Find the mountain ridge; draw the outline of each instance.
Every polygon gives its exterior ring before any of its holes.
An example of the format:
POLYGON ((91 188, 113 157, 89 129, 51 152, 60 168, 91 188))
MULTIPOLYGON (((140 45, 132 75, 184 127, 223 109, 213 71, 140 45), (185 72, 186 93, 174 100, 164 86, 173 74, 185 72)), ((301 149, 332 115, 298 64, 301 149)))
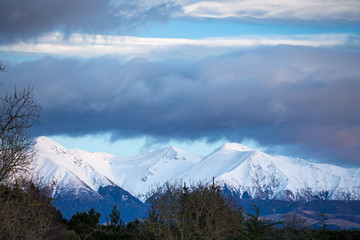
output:
POLYGON ((157 185, 169 181, 181 180, 195 182, 200 181, 211 182, 213 176, 220 187, 225 187, 242 197, 244 194, 253 198, 267 199, 290 200, 294 201, 298 200, 309 201, 315 199, 348 200, 360 200, 360 169, 342 168, 336 165, 312 163, 303 159, 290 158, 283 156, 272 156, 237 143, 227 143, 216 149, 206 157, 202 157, 188 153, 172 146, 152 152, 135 156, 116 156, 104 153, 89 153, 79 149, 70 150, 46 137, 38 137, 36 145, 38 156, 37 163, 44 166, 38 169, 44 180, 55 184, 76 184, 71 176, 75 176, 91 189, 95 191, 104 186, 118 186, 145 202, 148 193, 157 185), (50 164, 47 169, 43 169, 46 164, 50 164), (51 166, 51 162, 58 167, 51 166))

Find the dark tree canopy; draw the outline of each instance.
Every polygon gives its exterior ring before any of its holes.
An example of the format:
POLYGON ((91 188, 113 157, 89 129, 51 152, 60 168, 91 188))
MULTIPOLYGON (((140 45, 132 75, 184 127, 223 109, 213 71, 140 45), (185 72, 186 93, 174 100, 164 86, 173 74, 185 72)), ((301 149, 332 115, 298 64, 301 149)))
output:
POLYGON ((52 200, 40 189, 34 184, 31 182, 26 181, 13 185, 11 187, 2 185, 0 185, 0 239, 67 239, 67 231, 61 213, 52 206, 52 200))
POLYGON ((146 223, 148 232, 151 233, 154 239, 227 239, 227 236, 241 226, 243 220, 242 209, 234 205, 231 199, 226 197, 218 187, 214 184, 210 186, 202 184, 194 185, 187 187, 180 182, 175 184, 167 183, 155 190, 149 202, 151 205, 149 211, 149 217, 146 223))
POLYGON ((75 215, 71 216, 73 217, 69 220, 68 225, 72 231, 73 230, 80 235, 80 237, 84 239, 84 238, 89 237, 96 232, 97 227, 99 224, 100 217, 100 213, 96 212, 94 208, 91 208, 88 212, 84 212, 80 213, 78 211, 75 215))

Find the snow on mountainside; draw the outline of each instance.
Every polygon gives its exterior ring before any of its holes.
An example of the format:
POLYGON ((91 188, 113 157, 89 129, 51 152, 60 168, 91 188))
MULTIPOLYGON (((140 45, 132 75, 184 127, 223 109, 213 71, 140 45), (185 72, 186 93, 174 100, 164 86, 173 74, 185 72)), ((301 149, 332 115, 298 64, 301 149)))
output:
POLYGON ((36 142, 37 160, 34 164, 33 171, 33 177, 43 185, 47 185, 53 189, 54 204, 62 213, 64 217, 69 218, 78 211, 87 211, 91 208, 94 208, 101 213, 100 223, 104 223, 112 208, 115 203, 121 209, 122 217, 125 221, 133 220, 134 217, 141 218, 146 213, 146 206, 136 198, 110 180, 106 175, 111 173, 111 165, 110 161, 114 156, 110 154, 102 153, 90 153, 77 149, 69 150, 57 143, 45 137, 39 137, 36 142))
POLYGON ((210 182, 214 176, 217 183, 240 197, 248 197, 264 199, 299 200, 326 199, 349 200, 360 200, 360 169, 348 169, 326 164, 315 164, 304 160, 278 156, 271 156, 236 143, 227 143, 204 158, 188 153, 172 147, 146 154, 130 157, 121 157, 103 153, 90 153, 79 150, 69 150, 45 137, 40 137, 37 141, 36 148, 38 152, 38 160, 36 169, 41 180, 45 183, 50 183, 55 186, 54 196, 67 188, 80 188, 97 193, 99 188, 107 186, 117 186, 122 188, 144 201, 146 197, 146 193, 158 184, 177 179, 194 182, 201 181, 210 182))
POLYGON ((181 176, 182 179, 193 179, 195 176, 210 182, 213 175, 218 185, 226 188, 240 197, 247 197, 263 199, 296 200, 303 200, 307 201, 316 199, 349 200, 360 200, 360 175, 358 169, 347 169, 327 164, 319 164, 311 163, 302 159, 296 159, 280 156, 271 156, 265 153, 253 150, 240 144, 233 143, 226 144, 209 155, 189 171, 181 176))
POLYGON ((54 191, 53 196, 55 196, 62 190, 69 188, 75 189, 79 188, 91 190, 97 192, 99 188, 109 185, 114 186, 119 186, 144 201, 146 200, 146 195, 153 187, 166 181, 172 181, 177 178, 180 174, 201 160, 201 157, 193 155, 172 147, 150 153, 132 157, 117 157, 110 154, 102 153, 90 153, 77 149, 69 150, 48 138, 44 137, 39 137, 36 142, 36 147, 38 159, 35 165, 35 173, 41 182, 54 186, 54 191))
POLYGON ((157 184, 161 184, 167 181, 172 181, 179 177, 180 173, 185 172, 195 164, 201 161, 201 157, 187 153, 173 147, 168 147, 168 148, 150 153, 132 157, 125 158, 123 157, 116 157, 111 160, 113 171, 111 179, 125 189, 126 189, 134 195, 142 200, 146 200, 146 194, 154 188, 157 184))
POLYGON ((48 138, 44 137, 39 137, 36 142, 37 160, 35 164, 35 170, 36 176, 43 184, 49 184, 54 187, 54 191, 53 195, 55 196, 60 190, 68 188, 77 189, 82 188, 94 191, 96 192, 100 186, 115 185, 107 177, 99 173, 95 168, 101 168, 105 169, 108 167, 109 159, 113 156, 109 155, 102 155, 95 153, 91 154, 80 150, 69 150, 48 138))

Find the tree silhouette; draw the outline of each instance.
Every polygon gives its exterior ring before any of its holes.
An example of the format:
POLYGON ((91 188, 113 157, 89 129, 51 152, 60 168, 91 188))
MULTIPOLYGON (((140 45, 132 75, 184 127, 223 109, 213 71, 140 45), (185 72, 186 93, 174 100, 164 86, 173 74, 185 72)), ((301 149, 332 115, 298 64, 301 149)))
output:
POLYGON ((30 129, 35 121, 38 119, 40 112, 40 106, 33 97, 33 91, 31 88, 27 88, 19 92, 15 89, 13 94, 6 94, 5 97, 0 97, 0 178, 0 184, 9 184, 9 181, 12 181, 15 175, 19 172, 26 172, 33 160, 33 155, 34 153, 32 148, 34 143, 30 133, 30 129))
POLYGON ((120 230, 120 229, 124 224, 120 216, 120 211, 117 207, 116 203, 115 203, 111 212, 109 216, 110 220, 108 219, 107 223, 111 230, 116 231, 120 230))
POLYGON ((274 222, 264 218, 260 218, 259 215, 259 207, 252 205, 254 213, 256 214, 246 213, 247 218, 244 222, 244 227, 243 232, 245 236, 245 239, 254 240, 266 239, 267 238, 267 234, 269 234, 272 229, 273 226, 282 223, 280 222, 274 222))
POLYGON ((69 228, 79 234, 81 238, 89 237, 90 236, 95 233, 99 224, 100 217, 100 213, 96 212, 94 208, 91 208, 88 212, 84 212, 80 213, 78 212, 74 215, 72 217, 69 221, 68 224, 69 228))

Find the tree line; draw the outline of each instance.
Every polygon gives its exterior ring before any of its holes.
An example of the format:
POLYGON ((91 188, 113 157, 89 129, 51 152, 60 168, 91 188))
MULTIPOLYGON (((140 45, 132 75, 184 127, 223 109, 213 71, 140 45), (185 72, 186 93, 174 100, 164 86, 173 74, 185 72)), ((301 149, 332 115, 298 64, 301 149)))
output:
POLYGON ((63 218, 60 212, 52 204, 52 200, 43 190, 31 183, 25 182, 18 185, 14 185, 10 188, 2 186, 0 194, 1 203, 0 220, 0 239, 89 239, 93 240, 102 239, 106 240, 119 239, 157 240, 164 239, 180 240, 184 239, 213 240, 230 239, 234 240, 241 239, 255 240, 268 239, 360 239, 360 231, 341 230, 341 231, 327 229, 326 215, 321 222, 321 228, 317 229, 307 228, 306 220, 294 214, 286 215, 282 222, 276 222, 259 217, 259 208, 254 206, 251 212, 245 213, 241 207, 234 204, 232 199, 224 194, 220 188, 214 184, 209 185, 201 184, 187 186, 180 183, 166 183, 155 190, 149 200, 148 214, 141 219, 136 219, 126 224, 121 218, 121 213, 115 204, 105 224, 100 224, 100 214, 93 208, 86 212, 77 212, 68 220, 63 218))
POLYGON ((67 226, 78 239, 132 239, 155 240, 166 239, 181 240, 186 239, 209 240, 220 240, 224 239, 241 240, 282 239, 360 239, 360 231, 339 230, 328 230, 326 217, 324 214, 320 224, 322 228, 314 229, 307 228, 306 220, 294 214, 287 214, 280 223, 259 216, 259 208, 255 205, 250 213, 245 213, 241 207, 234 204, 232 198, 225 195, 221 189, 213 183, 209 185, 200 183, 187 187, 183 182, 166 183, 152 192, 148 202, 149 206, 148 213, 143 219, 136 219, 125 224, 121 219, 120 213, 115 204, 106 224, 99 225, 100 214, 91 209, 87 212, 77 213, 68 221, 67 226))

